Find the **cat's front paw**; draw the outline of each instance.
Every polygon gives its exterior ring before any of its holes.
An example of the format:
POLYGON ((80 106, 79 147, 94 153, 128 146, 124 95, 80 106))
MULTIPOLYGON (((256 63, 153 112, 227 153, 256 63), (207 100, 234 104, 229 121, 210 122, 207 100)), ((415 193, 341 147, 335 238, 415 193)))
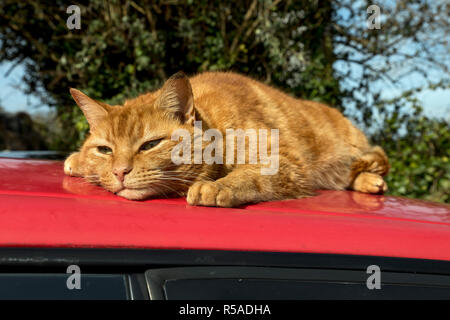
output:
POLYGON ((188 191, 187 200, 188 204, 193 205, 208 206, 227 207, 231 207, 235 206, 233 196, 232 190, 230 188, 220 184, 216 182, 197 182, 190 187, 188 191))
POLYGON ((79 153, 77 152, 72 154, 65 160, 64 165, 64 172, 66 175, 73 176, 80 176, 80 172, 79 174, 77 168, 78 167, 78 163, 79 153))

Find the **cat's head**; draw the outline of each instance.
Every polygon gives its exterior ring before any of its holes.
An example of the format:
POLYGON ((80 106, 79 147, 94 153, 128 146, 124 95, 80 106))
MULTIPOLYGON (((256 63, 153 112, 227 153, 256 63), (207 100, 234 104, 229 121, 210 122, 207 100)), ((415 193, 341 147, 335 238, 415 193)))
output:
POLYGON ((168 79, 161 89, 153 93, 149 93, 132 100, 128 100, 123 106, 111 106, 90 98, 78 90, 70 89, 71 94, 85 116, 90 126, 90 133, 83 145, 78 155, 77 164, 79 170, 85 178, 120 196, 135 200, 157 195, 161 196, 173 193, 185 192, 198 173, 199 167, 191 164, 182 164, 176 165, 172 160, 171 154, 173 149, 179 142, 171 139, 172 134, 175 130, 182 129, 188 130, 192 136, 195 114, 192 90, 188 78, 180 71, 168 79))

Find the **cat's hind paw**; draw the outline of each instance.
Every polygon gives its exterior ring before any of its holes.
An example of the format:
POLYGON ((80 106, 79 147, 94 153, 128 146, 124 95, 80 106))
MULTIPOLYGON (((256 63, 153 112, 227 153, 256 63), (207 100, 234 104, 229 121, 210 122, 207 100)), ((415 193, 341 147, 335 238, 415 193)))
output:
POLYGON ((353 183, 352 188, 353 190, 366 193, 378 194, 386 192, 388 188, 386 183, 380 175, 373 173, 367 172, 363 172, 358 175, 353 183))
POLYGON ((197 182, 191 186, 188 191, 187 200, 188 204, 193 205, 206 206, 229 207, 234 207, 233 198, 233 194, 231 189, 216 182, 197 182))

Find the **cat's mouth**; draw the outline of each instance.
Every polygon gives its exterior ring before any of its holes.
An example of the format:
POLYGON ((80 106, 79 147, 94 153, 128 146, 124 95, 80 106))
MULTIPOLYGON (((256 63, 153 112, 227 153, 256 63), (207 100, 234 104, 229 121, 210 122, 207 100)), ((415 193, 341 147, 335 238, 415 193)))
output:
POLYGON ((123 188, 118 191, 115 192, 115 194, 124 198, 131 200, 142 200, 149 197, 158 194, 157 190, 150 188, 135 189, 123 187, 123 188))

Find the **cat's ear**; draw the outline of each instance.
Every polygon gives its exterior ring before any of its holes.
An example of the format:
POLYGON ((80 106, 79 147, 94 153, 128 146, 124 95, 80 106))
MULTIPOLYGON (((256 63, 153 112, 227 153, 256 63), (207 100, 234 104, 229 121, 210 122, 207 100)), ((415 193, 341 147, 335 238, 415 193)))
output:
POLYGON ((88 122, 90 127, 90 131, 93 131, 101 120, 105 118, 108 114, 108 106, 95 100, 90 98, 86 95, 80 91, 76 89, 70 88, 70 92, 73 98, 82 111, 86 118, 88 122))
POLYGON ((156 102, 157 107, 168 111, 173 116, 178 119, 183 123, 194 124, 195 118, 193 95, 191 86, 188 78, 184 73, 180 71, 170 77, 165 83, 160 91, 160 94, 156 102))

